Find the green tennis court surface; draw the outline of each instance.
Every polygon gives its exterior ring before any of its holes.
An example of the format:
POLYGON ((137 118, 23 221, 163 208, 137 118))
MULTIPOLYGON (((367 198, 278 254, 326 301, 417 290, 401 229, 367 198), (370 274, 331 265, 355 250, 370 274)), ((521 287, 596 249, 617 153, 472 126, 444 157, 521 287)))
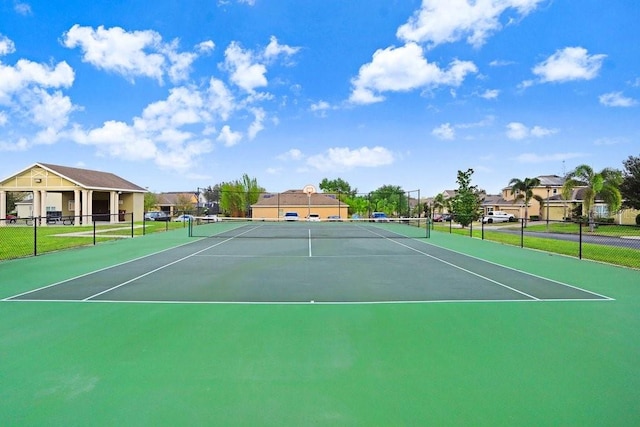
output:
POLYGON ((106 301, 226 302, 332 302, 369 302, 490 301, 564 299, 603 300, 607 297, 566 284, 428 244, 425 239, 407 239, 406 233, 415 234, 421 230, 402 224, 348 224, 239 222, 231 224, 209 224, 214 239, 204 239, 64 281, 12 297, 7 300, 106 301))
POLYGON ((275 229, 268 224, 215 224, 206 238, 187 238, 183 230, 0 264, 0 424, 5 425, 467 425, 634 425, 639 421, 640 359, 639 272, 449 235, 433 234, 429 240, 421 237, 426 230, 394 224, 362 224, 355 228, 302 222, 275 229))

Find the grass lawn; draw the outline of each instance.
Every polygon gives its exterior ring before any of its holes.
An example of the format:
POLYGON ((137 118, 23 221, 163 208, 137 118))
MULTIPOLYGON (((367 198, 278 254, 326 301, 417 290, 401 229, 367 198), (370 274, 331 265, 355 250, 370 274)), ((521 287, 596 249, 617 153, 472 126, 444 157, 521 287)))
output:
MULTIPOLYGON (((520 224, 507 223, 493 224, 491 228, 485 228, 483 237, 482 224, 474 223, 471 228, 460 228, 456 223, 451 227, 447 224, 436 224, 433 230, 488 240, 510 245, 518 246, 522 245, 527 248, 576 257, 580 257, 580 249, 578 243, 574 242, 534 236, 530 236, 525 233, 523 239, 520 234, 509 233, 497 231, 496 227, 515 230, 519 232, 521 228, 520 224)), ((582 257, 590 260, 639 269, 640 265, 640 250, 630 248, 618 247, 588 243, 582 243, 582 257)), ((625 236, 640 237, 640 227, 612 225, 601 225, 593 232, 589 232, 587 227, 582 228, 583 235, 615 237, 625 236)), ((549 233, 579 234, 579 223, 549 223, 549 233)), ((546 224, 527 225, 525 231, 536 232, 547 232, 546 224)))

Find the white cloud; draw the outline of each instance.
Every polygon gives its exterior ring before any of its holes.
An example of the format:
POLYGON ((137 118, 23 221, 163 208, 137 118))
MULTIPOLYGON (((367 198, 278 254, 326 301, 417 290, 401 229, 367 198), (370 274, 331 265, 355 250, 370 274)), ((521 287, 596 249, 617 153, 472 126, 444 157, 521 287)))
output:
POLYGON ((587 50, 581 47, 568 47, 557 51, 544 61, 535 66, 532 71, 538 78, 540 83, 555 82, 564 82, 576 80, 591 80, 597 76, 606 55, 602 54, 589 55, 587 50))
POLYGON ((16 1, 14 3, 14 11, 19 14, 24 16, 31 15, 32 13, 31 6, 27 3, 16 1))
MULTIPOLYGON (((70 114, 77 109, 72 103, 69 97, 63 94, 60 90, 72 86, 75 76, 73 69, 65 62, 61 62, 55 65, 44 65, 20 58, 14 66, 0 63, 0 106, 6 107, 2 114, 2 125, 12 124, 11 132, 14 142, 5 141, 0 146, 0 151, 6 150, 25 149, 36 144, 51 144, 59 140, 61 130, 68 124, 70 114), (23 133, 30 133, 28 138, 23 137, 23 133)), ((15 48, 12 41, 3 37, 0 41, 0 49, 4 54, 13 52, 15 48)))
POLYGON ((63 43, 68 48, 80 47, 83 52, 83 61, 91 64, 97 68, 115 72, 131 79, 137 76, 144 76, 162 82, 163 70, 165 63, 165 56, 157 52, 161 48, 162 38, 157 32, 148 30, 128 32, 118 26, 106 30, 103 25, 95 29, 76 24, 63 35, 63 43))
POLYGON ((415 43, 410 43, 398 48, 392 47, 377 50, 374 54, 371 62, 362 66, 357 77, 351 80, 353 88, 350 98, 351 102, 359 104, 367 104, 381 101, 385 98, 379 94, 386 91, 408 91, 420 88, 430 88, 443 85, 450 86, 459 86, 467 74, 477 72, 477 67, 471 62, 456 60, 452 61, 448 70, 440 69, 437 65, 427 62, 423 55, 423 49, 415 43))
POLYGON ((91 145, 97 148, 98 152, 112 157, 131 160, 152 159, 156 157, 157 151, 155 143, 141 132, 123 122, 117 121, 106 121, 102 127, 93 129, 86 132, 81 129, 76 127, 70 134, 77 143, 84 145, 91 145))
POLYGON ((543 154, 541 155, 533 153, 524 153, 514 158, 514 160, 520 163, 533 163, 554 162, 558 162, 571 159, 584 157, 587 155, 584 153, 574 152, 565 153, 543 154))
POLYGON ((512 122, 506 125, 507 129, 506 135, 509 139, 520 140, 530 137, 540 138, 554 134, 558 132, 556 129, 550 129, 535 125, 531 129, 522 123, 518 122, 512 122))
POLYGON ((301 150, 297 149, 293 148, 295 149, 291 149, 285 153, 282 154, 277 156, 277 159, 285 161, 294 160, 301 160, 304 156, 301 150))
POLYGON ((500 91, 501 90, 495 89, 489 90, 489 89, 479 95, 482 98, 489 100, 493 100, 498 98, 500 91))
POLYGON ((210 111, 217 113, 223 121, 228 120, 229 116, 234 110, 236 108, 234 98, 232 94, 222 81, 212 78, 211 77, 207 91, 206 101, 210 111))
POLYGON ((507 138, 512 139, 518 140, 526 138, 529 132, 527 127, 523 124, 518 122, 512 122, 507 125, 507 138))
POLYGON ((609 107, 629 107, 637 105, 638 102, 632 98, 626 97, 620 92, 612 92, 604 94, 599 97, 599 102, 603 105, 609 107))
POLYGON ((230 74, 230 80, 235 84, 246 91, 251 93, 257 88, 267 86, 267 80, 265 75, 267 71, 266 66, 257 62, 250 51, 246 51, 236 42, 232 42, 225 51, 225 58, 224 67, 230 74))
POLYGON ((4 37, 1 33, 0 36, 0 56, 3 56, 15 52, 15 45, 13 41, 5 36, 4 37))
POLYGON ((408 42, 426 43, 431 46, 447 43, 455 42, 465 37, 467 42, 473 46, 478 47, 485 43, 486 39, 501 28, 500 16, 509 9, 514 9, 520 16, 525 16, 535 9, 543 0, 485 0, 479 1, 457 0, 423 0, 420 10, 414 13, 407 23, 399 27, 397 31, 397 37, 408 42))
POLYGON ((229 125, 224 125, 217 139, 218 142, 222 142, 225 146, 230 147, 235 145, 242 139, 242 135, 240 132, 236 132, 232 131, 229 125))
POLYGON ((282 56, 289 57, 295 54, 299 51, 300 47, 293 47, 286 45, 280 45, 276 37, 271 35, 270 42, 267 46, 264 51, 264 57, 269 60, 282 56))
POLYGON ((266 116, 264 109, 260 108, 253 108, 249 110, 254 114, 254 121, 250 125, 248 129, 247 133, 249 140, 253 140, 260 131, 264 129, 263 122, 266 116))
POLYGON ((594 145, 599 146, 611 146, 621 144, 626 142, 626 140, 621 138, 613 138, 605 137, 603 138, 599 138, 594 141, 594 145))
POLYGON ((2 127, 6 125, 8 121, 8 117, 6 113, 4 111, 0 111, 0 127, 2 127))
POLYGON ((215 43, 211 40, 207 40, 196 45, 196 50, 198 53, 205 54, 209 53, 214 50, 215 46, 215 43))
POLYGON ((445 123, 433 129, 431 133, 438 138, 444 140, 453 140, 455 136, 455 132, 453 128, 450 123, 445 123))
POLYGON ((79 47, 83 52, 83 61, 89 63, 97 68, 116 73, 132 81, 137 77, 147 77, 155 80, 162 85, 165 74, 175 83, 187 79, 191 70, 191 66, 200 53, 208 53, 214 46, 213 41, 206 41, 196 45, 195 52, 178 52, 178 39, 168 43, 163 42, 161 35, 153 30, 135 31, 126 31, 118 26, 106 29, 103 25, 95 29, 76 24, 63 34, 63 43, 68 48, 74 48, 79 47))
POLYGON ((320 100, 316 103, 311 105, 310 107, 310 111, 314 113, 319 117, 327 117, 327 111, 336 108, 332 106, 332 105, 325 101, 320 100))
POLYGON ((373 148, 363 147, 353 150, 347 147, 335 148, 331 148, 324 153, 308 157, 307 164, 315 169, 324 171, 349 169, 357 167, 375 167, 388 165, 394 163, 394 156, 390 151, 383 147, 378 146, 373 148))
POLYGON ((489 63, 489 65, 492 67, 500 67, 512 65, 516 62, 504 60, 494 60, 489 63))
POLYGON ((66 62, 62 62, 53 67, 22 59, 17 62, 15 66, 6 66, 0 63, 0 105, 11 101, 11 96, 26 89, 35 87, 50 88, 63 88, 70 87, 74 81, 75 75, 73 70, 66 62))

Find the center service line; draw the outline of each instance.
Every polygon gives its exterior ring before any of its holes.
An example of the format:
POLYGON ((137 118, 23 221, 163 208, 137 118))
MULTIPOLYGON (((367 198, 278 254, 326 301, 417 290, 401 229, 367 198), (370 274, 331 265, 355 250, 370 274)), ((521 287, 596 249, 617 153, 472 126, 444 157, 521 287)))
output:
POLYGON ((309 229, 308 232, 308 243, 309 257, 312 257, 312 253, 311 238, 311 229, 309 229))

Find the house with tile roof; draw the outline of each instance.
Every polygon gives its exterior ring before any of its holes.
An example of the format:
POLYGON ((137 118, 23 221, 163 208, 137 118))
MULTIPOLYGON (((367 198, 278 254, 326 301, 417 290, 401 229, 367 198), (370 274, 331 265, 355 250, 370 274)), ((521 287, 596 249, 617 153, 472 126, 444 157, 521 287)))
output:
POLYGON ((328 219, 329 216, 339 216, 342 218, 348 218, 348 205, 341 201, 333 194, 314 193, 309 195, 302 190, 290 190, 282 193, 266 193, 262 194, 257 202, 251 206, 252 218, 261 219, 275 219, 282 218, 286 212, 297 212, 300 218, 307 218, 310 213, 318 214, 321 220, 328 219))
POLYGON ((7 192, 31 193, 33 217, 48 217, 51 206, 46 202, 50 199, 60 199, 59 214, 65 217, 82 218, 73 223, 77 225, 90 223, 98 218, 102 221, 117 222, 124 220, 124 215, 132 213, 134 221, 142 221, 144 213, 144 195, 148 190, 111 173, 44 163, 36 163, 0 181, 0 219, 7 215, 7 192))

